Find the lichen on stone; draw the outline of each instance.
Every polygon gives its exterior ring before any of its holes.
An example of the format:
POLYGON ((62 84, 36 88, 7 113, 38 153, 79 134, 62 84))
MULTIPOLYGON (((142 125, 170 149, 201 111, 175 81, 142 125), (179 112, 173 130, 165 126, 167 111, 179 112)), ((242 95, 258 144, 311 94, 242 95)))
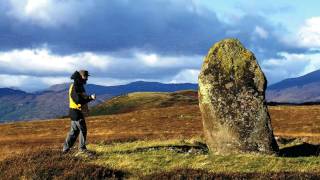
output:
POLYGON ((205 134, 210 149, 215 152, 221 153, 225 153, 253 151, 268 153, 272 153, 277 152, 278 147, 275 142, 270 122, 270 118, 264 100, 264 93, 266 85, 266 79, 257 62, 254 54, 245 48, 238 39, 226 39, 217 43, 210 49, 208 54, 205 58, 199 76, 199 104, 205 129, 205 134), (225 148, 223 144, 229 144, 225 148), (227 137, 229 138, 221 138, 221 136, 227 137))

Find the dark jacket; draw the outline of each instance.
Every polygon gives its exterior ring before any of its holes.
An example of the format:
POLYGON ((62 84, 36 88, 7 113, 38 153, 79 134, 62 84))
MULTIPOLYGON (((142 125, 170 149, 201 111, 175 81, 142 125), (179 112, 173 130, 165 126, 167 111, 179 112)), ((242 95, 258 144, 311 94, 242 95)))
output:
MULTIPOLYGON (((86 95, 85 89, 84 86, 85 82, 81 77, 81 76, 78 71, 75 71, 71 77, 74 81, 72 90, 71 91, 71 97, 76 104, 86 105, 89 102, 93 100, 90 96, 86 95)), ((77 121, 81 119, 84 119, 84 117, 83 113, 79 110, 70 108, 70 117, 72 121, 77 121)))

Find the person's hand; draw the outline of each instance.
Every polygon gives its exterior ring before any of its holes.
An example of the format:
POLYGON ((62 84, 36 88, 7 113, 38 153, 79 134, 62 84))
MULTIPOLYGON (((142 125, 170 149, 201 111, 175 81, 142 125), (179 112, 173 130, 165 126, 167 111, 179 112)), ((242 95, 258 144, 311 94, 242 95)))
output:
POLYGON ((89 97, 91 97, 91 99, 95 100, 96 98, 96 94, 93 94, 89 97))

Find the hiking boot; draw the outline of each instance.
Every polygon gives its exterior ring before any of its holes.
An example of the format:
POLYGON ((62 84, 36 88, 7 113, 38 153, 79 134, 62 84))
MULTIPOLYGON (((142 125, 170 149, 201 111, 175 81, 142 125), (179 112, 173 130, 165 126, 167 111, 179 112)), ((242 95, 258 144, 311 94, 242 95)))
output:
POLYGON ((62 153, 65 154, 66 154, 71 150, 69 149, 63 149, 62 153))
POLYGON ((81 149, 80 148, 79 153, 87 154, 86 155, 90 156, 94 156, 96 154, 94 152, 90 151, 87 149, 81 149))

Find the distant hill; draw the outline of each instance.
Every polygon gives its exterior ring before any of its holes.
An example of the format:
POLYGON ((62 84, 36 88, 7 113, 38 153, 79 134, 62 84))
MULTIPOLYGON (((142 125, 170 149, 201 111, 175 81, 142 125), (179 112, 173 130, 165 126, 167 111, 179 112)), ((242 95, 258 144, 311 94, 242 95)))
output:
POLYGON ((20 95, 27 94, 26 92, 19 90, 17 90, 9 88, 0 88, 0 96, 16 95, 18 94, 20 95))
POLYGON ((68 89, 70 85, 70 83, 65 83, 61 84, 58 84, 50 86, 49 88, 44 91, 52 91, 56 92, 60 91, 64 91, 68 90, 68 89))
MULTIPOLYGON (((52 86, 45 90, 33 93, 28 93, 21 91, 8 88, 0 88, 0 122, 25 120, 54 118, 64 116, 68 114, 68 98, 67 98, 69 83, 65 83, 52 86)), ((198 86, 197 84, 186 83, 182 84, 166 84, 155 82, 136 81, 125 85, 111 86, 103 86, 91 84, 86 85, 86 89, 88 93, 97 93, 97 100, 90 105, 93 106, 102 103, 106 100, 119 95, 134 92, 174 92, 174 91, 190 89, 197 90, 198 86)))
POLYGON ((320 100, 320 70, 319 70, 312 72, 300 77, 286 79, 278 83, 271 85, 267 88, 266 98, 268 102, 279 102, 294 103, 315 102, 319 102, 320 100))
MULTIPOLYGON (((51 86, 47 89, 33 93, 29 93, 19 90, 8 88, 0 88, 0 122, 25 120, 54 118, 64 116, 68 114, 68 101, 67 96, 69 83, 64 83, 51 86)), ((320 70, 315 71, 300 77, 287 79, 275 84, 268 86, 266 94, 267 102, 288 103, 320 102, 320 70)), ((90 105, 95 107, 99 104, 109 107, 115 108, 117 106, 106 103, 106 100, 116 96, 123 95, 134 92, 173 92, 183 90, 197 90, 199 85, 190 83, 176 84, 166 84, 155 82, 136 81, 128 84, 115 86, 104 86, 89 84, 86 87, 88 93, 97 93, 97 100, 90 105)), ((111 113, 92 108, 96 114, 111 113)), ((166 98, 174 98, 169 95, 166 98)), ((113 109, 112 112, 116 112, 113 109)))
POLYGON ((175 106, 192 105, 198 105, 198 92, 194 90, 183 90, 169 93, 161 92, 136 92, 114 97, 102 103, 92 107, 90 111, 90 116, 103 115, 107 115, 114 114, 131 112, 137 110, 147 109, 154 108, 159 108, 175 106))

